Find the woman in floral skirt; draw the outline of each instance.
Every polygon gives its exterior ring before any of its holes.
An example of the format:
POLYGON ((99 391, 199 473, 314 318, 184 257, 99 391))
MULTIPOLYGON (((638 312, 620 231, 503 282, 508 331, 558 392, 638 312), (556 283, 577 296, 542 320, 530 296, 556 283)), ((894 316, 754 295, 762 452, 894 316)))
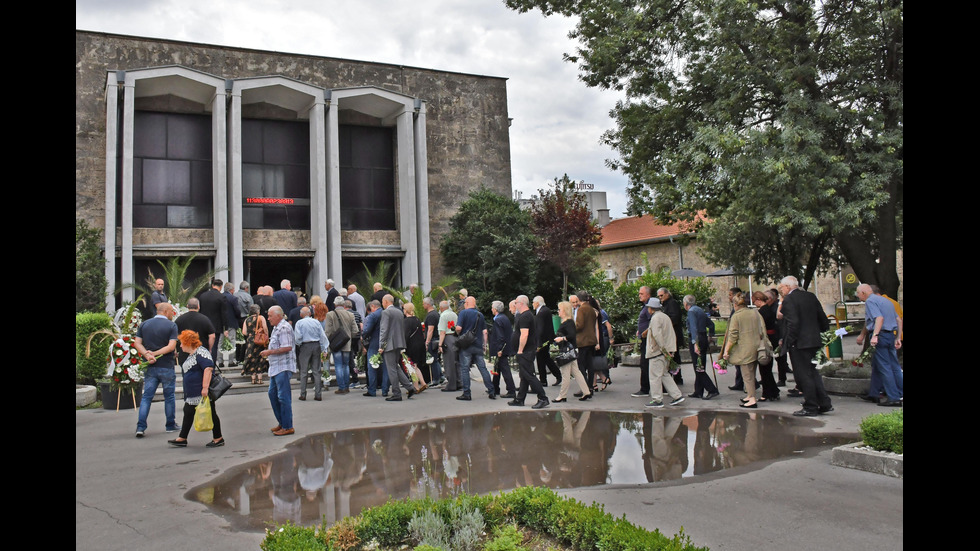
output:
POLYGON ((251 384, 262 384, 262 375, 268 372, 269 366, 268 360, 259 354, 266 349, 266 344, 258 344, 254 342, 257 328, 261 328, 267 337, 268 333, 268 326, 264 317, 260 315, 260 306, 254 303, 249 309, 249 314, 243 325, 242 331, 247 341, 246 352, 242 376, 251 376, 251 384))

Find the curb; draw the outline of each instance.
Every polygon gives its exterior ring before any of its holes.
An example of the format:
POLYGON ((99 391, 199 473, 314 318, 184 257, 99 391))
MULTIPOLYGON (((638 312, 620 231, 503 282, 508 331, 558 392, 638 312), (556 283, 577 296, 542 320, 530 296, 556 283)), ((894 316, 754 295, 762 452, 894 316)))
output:
POLYGON ((897 454, 890 452, 877 451, 865 446, 862 441, 857 443, 836 447, 832 451, 831 463, 837 466, 861 470, 893 477, 903 479, 903 454, 897 454))

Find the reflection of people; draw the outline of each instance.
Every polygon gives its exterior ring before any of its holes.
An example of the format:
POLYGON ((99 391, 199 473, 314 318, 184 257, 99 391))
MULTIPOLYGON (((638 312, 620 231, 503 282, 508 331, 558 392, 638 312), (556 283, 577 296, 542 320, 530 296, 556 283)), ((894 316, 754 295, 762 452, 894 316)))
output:
POLYGON ((175 418, 175 351, 177 343, 177 325, 172 321, 175 311, 170 303, 162 302, 157 305, 157 315, 141 324, 137 330, 135 346, 139 352, 150 364, 144 375, 144 389, 139 411, 136 433, 136 438, 143 438, 147 425, 147 419, 157 386, 163 386, 166 427, 167 432, 175 432, 177 428, 175 418))
MULTIPOLYGON (((183 419, 180 432, 177 438, 167 442, 174 447, 187 447, 187 437, 193 425, 196 409, 202 398, 208 396, 208 391, 214 367, 214 363, 207 349, 203 347, 197 332, 192 330, 185 330, 178 335, 182 350, 188 355, 182 366, 182 372, 184 396, 183 419)), ((216 402, 211 402, 211 418, 213 423, 212 440, 205 447, 212 448, 223 446, 225 442, 222 436, 220 422, 216 409, 216 402)))

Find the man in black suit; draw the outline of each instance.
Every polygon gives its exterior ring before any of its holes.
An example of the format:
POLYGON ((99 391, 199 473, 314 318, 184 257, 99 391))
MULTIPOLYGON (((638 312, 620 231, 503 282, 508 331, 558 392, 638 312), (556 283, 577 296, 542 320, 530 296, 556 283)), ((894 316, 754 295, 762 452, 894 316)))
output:
POLYGON ((791 275, 781 279, 778 289, 783 296, 782 312, 785 329, 782 345, 788 352, 796 381, 804 396, 803 409, 793 413, 797 416, 816 416, 833 410, 831 401, 824 388, 822 377, 813 363, 817 350, 822 347, 821 333, 829 329, 829 322, 821 304, 815 295, 798 288, 798 280, 791 275))
MULTIPOLYGON (((226 299, 222 293, 223 281, 219 279, 212 279, 212 288, 199 296, 200 306, 200 312, 208 318, 211 322, 216 334, 221 334, 226 330, 225 321, 225 310, 228 304, 226 299)), ((217 351, 220 339, 216 338, 210 349, 213 359, 218 357, 217 351)))
POLYGON ((543 297, 537 295, 533 300, 533 307, 535 311, 535 328, 539 347, 536 353, 536 360, 539 379, 543 386, 548 386, 547 371, 551 372, 556 378, 555 386, 560 385, 562 378, 560 370, 550 354, 549 347, 555 336, 552 311, 546 306, 543 297))

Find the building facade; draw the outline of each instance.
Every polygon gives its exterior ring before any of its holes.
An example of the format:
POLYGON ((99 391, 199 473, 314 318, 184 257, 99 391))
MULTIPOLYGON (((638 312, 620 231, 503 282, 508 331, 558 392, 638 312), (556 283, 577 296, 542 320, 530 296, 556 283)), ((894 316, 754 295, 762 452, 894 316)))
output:
MULTIPOLYGON (((142 279, 157 259, 194 254, 223 280, 275 286, 285 277, 310 294, 318 292, 326 278, 345 283, 362 265, 385 260, 399 268, 402 284, 417 282, 427 289, 442 275, 438 244, 451 218, 470 191, 482 185, 509 197, 511 185, 506 79, 340 59, 233 48, 76 30, 76 217, 104 229, 109 289, 142 279)), ((130 289, 121 298, 133 298, 130 289)))

